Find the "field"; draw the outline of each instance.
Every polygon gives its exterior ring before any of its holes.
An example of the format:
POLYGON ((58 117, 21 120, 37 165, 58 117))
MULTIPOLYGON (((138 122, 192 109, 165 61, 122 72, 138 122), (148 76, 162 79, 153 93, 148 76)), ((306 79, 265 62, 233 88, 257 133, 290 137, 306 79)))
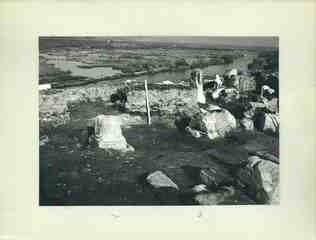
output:
MULTIPOLYGON (((75 84, 91 82, 96 82, 102 80, 115 80, 125 78, 131 78, 144 75, 148 78, 153 75, 165 72, 180 72, 198 67, 203 68, 208 66, 230 64, 235 60, 242 57, 247 53, 249 54, 249 50, 222 49, 224 50, 214 49, 176 48, 167 48, 147 47, 137 45, 132 47, 129 45, 123 47, 117 48, 103 44, 85 45, 84 43, 76 47, 64 45, 60 46, 50 45, 48 40, 40 40, 40 46, 45 45, 40 50, 40 63, 39 70, 40 74, 39 83, 56 83, 60 85, 72 83, 75 84)), ((87 40, 87 44, 91 42, 87 40)), ((70 42, 66 41, 67 45, 70 42)))

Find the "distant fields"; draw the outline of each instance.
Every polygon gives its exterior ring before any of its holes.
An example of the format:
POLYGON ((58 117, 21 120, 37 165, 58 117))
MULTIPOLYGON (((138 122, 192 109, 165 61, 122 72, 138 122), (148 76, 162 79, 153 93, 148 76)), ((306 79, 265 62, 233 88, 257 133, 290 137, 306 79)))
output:
POLYGON ((135 77, 148 74, 151 75, 164 72, 175 72, 183 71, 194 68, 202 68, 214 65, 220 65, 232 63, 235 60, 241 58, 250 52, 246 50, 220 49, 206 49, 159 47, 148 47, 136 48, 136 46, 130 47, 117 45, 114 47, 103 42, 102 46, 99 41, 89 41, 87 42, 76 40, 62 44, 55 43, 50 45, 50 39, 40 41, 39 70, 39 79, 40 83, 46 83, 50 82, 57 83, 88 81, 92 79, 98 79, 111 80, 126 77, 135 77))

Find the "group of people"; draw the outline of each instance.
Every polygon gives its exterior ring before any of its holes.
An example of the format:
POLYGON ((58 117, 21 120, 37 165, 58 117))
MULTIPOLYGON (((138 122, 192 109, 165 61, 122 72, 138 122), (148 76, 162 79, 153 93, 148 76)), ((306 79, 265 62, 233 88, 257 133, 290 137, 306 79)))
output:
MULTIPOLYGON (((241 127, 246 130, 252 130, 256 129, 260 131, 264 131, 268 129, 277 134, 279 127, 278 100, 275 96, 275 90, 267 85, 262 86, 261 91, 252 105, 249 99, 244 102, 240 98, 239 93, 240 77, 237 69, 231 69, 223 78, 218 75, 215 76, 215 79, 203 81, 203 72, 200 70, 196 70, 191 73, 191 86, 196 87, 197 91, 196 99, 199 107, 200 117, 198 120, 198 124, 195 123, 195 117, 189 119, 186 115, 186 126, 180 127, 195 137, 200 136, 201 129, 212 139, 216 136, 223 136, 228 132, 237 127, 237 123, 236 118, 241 120, 239 122, 241 127), (242 106, 238 108, 233 109, 234 106, 242 106)), ((183 122, 178 119, 175 124, 180 126, 183 122)))
POLYGON ((212 101, 217 102, 221 97, 225 97, 229 94, 239 95, 238 88, 239 90, 239 78, 237 69, 233 69, 221 78, 217 73, 215 79, 209 80, 203 80, 203 74, 202 70, 197 69, 197 70, 192 71, 190 85, 197 88, 198 98, 198 103, 206 103, 206 98, 208 101, 212 101))
MULTIPOLYGON (((215 79, 203 81, 203 72, 200 70, 196 70, 192 71, 190 85, 194 87, 197 87, 198 91, 198 102, 202 104, 206 104, 206 98, 216 101, 216 100, 226 96, 228 94, 234 93, 238 96, 238 88, 239 82, 237 69, 233 69, 223 78, 216 74, 215 79), (225 79, 225 84, 223 83, 225 79)), ((117 89, 117 91, 110 96, 111 102, 121 111, 125 111, 128 95, 132 81, 133 80, 127 80, 122 88, 117 89)))
MULTIPOLYGON (((260 106, 253 106, 247 99, 247 102, 240 104, 239 88, 241 79, 237 69, 233 69, 228 72, 222 77, 217 74, 213 80, 203 80, 203 71, 198 69, 191 72, 190 85, 196 89, 196 98, 199 114, 191 117, 176 114, 176 122, 177 127, 188 132, 193 136, 198 137, 202 135, 206 135, 211 139, 221 136, 225 136, 230 131, 238 127, 238 123, 236 119, 240 119, 239 123, 241 127, 247 130, 257 129, 261 131, 267 127, 272 128, 274 132, 278 131, 279 126, 278 107, 278 101, 275 97, 275 90, 267 85, 263 85, 260 93, 256 96, 259 98, 254 101, 260 106), (232 110, 231 106, 241 104, 243 109, 232 110)), ((127 99, 131 84, 130 81, 111 95, 110 100, 119 111, 124 112, 126 108, 127 99)))

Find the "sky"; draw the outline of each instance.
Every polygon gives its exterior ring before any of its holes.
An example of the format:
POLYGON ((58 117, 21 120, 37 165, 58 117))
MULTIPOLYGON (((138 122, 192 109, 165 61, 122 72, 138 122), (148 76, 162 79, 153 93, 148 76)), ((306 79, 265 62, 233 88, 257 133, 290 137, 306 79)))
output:
POLYGON ((247 47, 273 47, 278 48, 278 37, 271 36, 271 37, 243 37, 207 37, 203 36, 189 37, 155 37, 147 36, 145 37, 117 37, 117 39, 121 39, 148 42, 146 41, 159 42, 182 43, 196 44, 206 46, 214 46, 219 45, 247 47))
POLYGON ((278 37, 272 36, 266 36, 258 37, 260 36, 253 37, 245 36, 235 37, 203 36, 106 36, 88 36, 84 37, 80 36, 76 37, 77 36, 45 36, 44 38, 69 38, 73 40, 88 39, 100 40, 105 41, 111 39, 116 41, 147 42, 156 43, 179 44, 189 45, 191 47, 226 47, 224 46, 233 47, 259 47, 278 48, 279 41, 278 37))

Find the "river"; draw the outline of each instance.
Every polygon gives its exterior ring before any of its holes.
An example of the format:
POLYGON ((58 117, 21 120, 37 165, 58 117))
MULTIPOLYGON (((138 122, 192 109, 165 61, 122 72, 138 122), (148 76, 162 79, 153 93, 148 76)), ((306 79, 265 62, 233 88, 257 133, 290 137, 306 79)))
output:
MULTIPOLYGON (((50 64, 59 69, 63 71, 70 71, 72 76, 79 76, 98 79, 98 78, 110 76, 121 73, 121 71, 108 67, 82 68, 78 66, 86 64, 74 61, 67 60, 65 56, 53 56, 46 54, 40 54, 47 59, 47 64, 50 64)), ((143 75, 136 77, 123 77, 118 79, 101 81, 97 83, 97 85, 102 85, 110 83, 115 85, 120 84, 128 79, 135 80, 138 82, 142 82, 146 79, 150 83, 156 83, 165 81, 169 81, 177 83, 190 78, 191 70, 187 70, 183 71, 178 71, 162 72, 151 75, 149 74, 143 75)), ((224 74, 228 69, 236 68, 244 72, 247 72, 247 65, 252 62, 256 55, 256 53, 252 52, 248 52, 245 56, 237 59, 231 64, 225 65, 213 65, 203 68, 202 68, 204 76, 208 75, 211 76, 215 76, 215 74, 224 74)), ((88 84, 90 86, 95 84, 88 84)))
MULTIPOLYGON (((117 79, 109 81, 101 81, 96 84, 99 85, 103 85, 110 82, 115 85, 120 84, 128 79, 135 80, 138 82, 142 82, 146 79, 151 83, 156 83, 166 81, 171 81, 177 83, 190 78, 190 74, 192 70, 184 70, 186 71, 168 72, 163 72, 152 75, 143 75, 138 77, 134 77, 117 79)), ((214 65, 202 68, 204 76, 208 75, 211 76, 215 76, 215 74, 224 74, 228 70, 235 68, 245 73, 247 72, 247 67, 249 63, 251 63, 256 56, 256 54, 251 52, 244 57, 239 58, 231 64, 223 65, 214 65)))

